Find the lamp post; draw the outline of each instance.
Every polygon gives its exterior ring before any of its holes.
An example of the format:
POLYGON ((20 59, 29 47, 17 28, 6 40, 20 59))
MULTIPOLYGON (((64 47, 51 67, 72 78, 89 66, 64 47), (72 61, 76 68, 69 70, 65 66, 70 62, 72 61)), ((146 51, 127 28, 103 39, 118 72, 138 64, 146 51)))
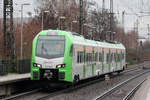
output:
POLYGON ((60 16, 59 19, 59 28, 61 31, 61 19, 65 20, 67 18, 64 16, 60 16))
POLYGON ((42 11, 42 16, 41 27, 42 31, 44 28, 44 13, 49 13, 49 11, 42 11))
POLYGON ((113 42, 115 40, 115 36, 116 32, 113 32, 112 39, 113 42))
POLYGON ((78 1, 80 2, 80 11, 79 24, 79 34, 83 35, 82 34, 82 30, 83 18, 83 0, 78 1))
POLYGON ((71 31, 73 31, 73 23, 77 23, 77 21, 75 20, 71 22, 71 31))
POLYGON ((86 23, 82 25, 85 26, 89 28, 91 33, 90 35, 92 36, 92 40, 93 38, 93 31, 96 30, 96 27, 91 24, 86 23))
POLYGON ((31 5, 28 3, 24 3, 22 4, 21 5, 21 48, 20 52, 21 56, 21 59, 23 59, 23 6, 27 5, 31 5))

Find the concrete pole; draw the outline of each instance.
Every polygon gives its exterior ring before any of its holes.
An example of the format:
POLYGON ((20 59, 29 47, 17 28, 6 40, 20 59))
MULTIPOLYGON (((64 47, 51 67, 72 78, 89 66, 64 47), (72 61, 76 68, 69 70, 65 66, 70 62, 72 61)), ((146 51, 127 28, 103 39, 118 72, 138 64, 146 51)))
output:
POLYGON ((82 34, 82 30, 83 18, 83 0, 80 0, 80 12, 79 25, 79 34, 84 35, 82 34))
POLYGON ((41 26, 41 30, 43 30, 43 22, 44 24, 43 19, 44 15, 42 10, 42 17, 41 26))
POLYGON ((23 3, 21 6, 21 35, 20 39, 21 37, 21 42, 20 55, 21 59, 23 59, 23 3))
POLYGON ((21 4, 21 38, 20 36, 21 40, 21 44, 20 53, 21 59, 23 59, 23 6, 26 5, 31 5, 28 3, 23 3, 25 4, 21 4))
POLYGON ((124 18, 125 12, 124 10, 122 13, 122 26, 123 30, 122 39, 121 40, 124 45, 125 43, 125 39, 124 41, 125 35, 125 26, 124 22, 125 16, 124 18))

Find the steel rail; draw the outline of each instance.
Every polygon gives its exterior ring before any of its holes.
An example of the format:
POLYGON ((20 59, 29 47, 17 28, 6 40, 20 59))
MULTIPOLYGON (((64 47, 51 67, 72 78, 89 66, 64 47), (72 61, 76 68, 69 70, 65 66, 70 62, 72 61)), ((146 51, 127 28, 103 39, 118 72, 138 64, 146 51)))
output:
POLYGON ((141 82, 134 88, 122 99, 124 100, 129 100, 134 94, 138 89, 147 79, 146 77, 142 82, 141 82))
POLYGON ((93 84, 100 81, 105 80, 102 78, 98 78, 100 79, 95 79, 94 81, 90 81, 83 84, 84 83, 82 83, 78 85, 69 87, 69 88, 58 91, 51 93, 45 96, 40 97, 37 99, 35 100, 45 100, 51 97, 57 96, 58 95, 62 93, 63 93, 74 90, 75 89, 76 89, 87 86, 91 84, 93 84))
MULTIPOLYGON (((35 100, 45 100, 51 97, 53 97, 60 94, 68 91, 71 90, 75 89, 86 86, 100 81, 104 79, 101 78, 100 79, 96 79, 93 81, 88 82, 83 84, 78 85, 74 87, 72 87, 58 91, 51 93, 45 96, 41 97, 35 100)), ((133 69, 130 71, 129 72, 133 71, 133 69)), ((134 70, 135 70, 135 69, 134 68, 134 70)), ((139 70, 138 69, 138 71, 139 71, 139 70)), ((140 75, 141 75, 141 74, 140 73, 140 75)))
POLYGON ((117 89, 127 83, 137 78, 138 77, 147 73, 150 72, 150 70, 145 72, 144 72, 134 76, 132 78, 128 79, 127 80, 120 83, 110 89, 99 96, 94 99, 97 100, 98 100, 103 98, 108 95, 113 91, 117 89))
MULTIPOLYGON (((100 78, 98 79, 93 80, 95 81, 88 82, 84 84, 82 84, 78 86, 71 88, 73 87, 63 90, 65 89, 58 91, 54 92, 42 97, 41 97, 36 100, 41 100, 45 98, 45 99, 51 96, 55 96, 55 94, 59 94, 66 91, 70 91, 68 90, 75 88, 73 89, 78 88, 89 85, 90 84, 92 84, 100 81, 104 79, 100 78)), ((30 94, 35 93, 41 90, 42 89, 37 89, 35 90, 34 90, 26 92, 21 93, 7 97, 2 99, 3 100, 9 100, 21 97, 21 96, 25 96, 30 94)), ((124 71, 121 73, 125 73, 137 70, 138 68, 133 68, 133 69, 124 71)), ((139 71, 140 70, 138 70, 138 71, 139 71)))
POLYGON ((42 89, 37 89, 30 91, 21 93, 7 97, 6 98, 2 98, 2 100, 9 100, 17 98, 28 95, 34 93, 35 93, 41 90, 42 89))

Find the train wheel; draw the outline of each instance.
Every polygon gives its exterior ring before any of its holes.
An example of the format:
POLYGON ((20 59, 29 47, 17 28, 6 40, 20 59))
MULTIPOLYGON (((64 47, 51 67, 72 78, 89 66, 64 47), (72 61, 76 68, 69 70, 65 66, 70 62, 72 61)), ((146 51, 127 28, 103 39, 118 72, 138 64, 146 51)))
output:
POLYGON ((123 65, 123 70, 124 72, 125 68, 123 65))
POLYGON ((75 75, 74 78, 72 85, 75 86, 79 81, 79 75, 75 75))

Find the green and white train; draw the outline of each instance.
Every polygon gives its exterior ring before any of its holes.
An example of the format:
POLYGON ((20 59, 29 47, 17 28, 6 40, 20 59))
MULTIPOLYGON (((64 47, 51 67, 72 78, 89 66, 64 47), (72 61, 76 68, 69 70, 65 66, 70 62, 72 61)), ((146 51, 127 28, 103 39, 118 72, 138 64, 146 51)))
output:
POLYGON ((52 80, 62 82, 77 82, 77 81, 89 78, 106 74, 114 72, 120 72, 124 70, 125 64, 125 56, 126 52, 125 51, 125 47, 120 43, 114 43, 102 42, 91 40, 86 39, 82 36, 76 33, 58 30, 43 30, 34 38, 33 43, 32 49, 31 70, 31 80, 41 80, 45 79, 48 80, 52 80))

